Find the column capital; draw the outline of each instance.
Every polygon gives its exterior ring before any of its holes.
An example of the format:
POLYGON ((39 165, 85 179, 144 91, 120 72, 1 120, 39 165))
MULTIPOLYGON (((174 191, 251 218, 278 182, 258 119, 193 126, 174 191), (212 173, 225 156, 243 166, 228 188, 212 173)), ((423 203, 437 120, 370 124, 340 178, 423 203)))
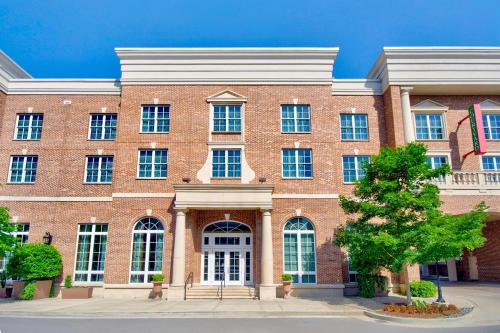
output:
POLYGON ((410 86, 402 86, 404 87, 400 87, 401 93, 401 94, 406 93, 408 93, 409 94, 414 88, 410 86))
POLYGON ((176 210, 176 215, 180 215, 184 214, 185 215, 188 211, 188 209, 186 208, 174 208, 175 212, 176 210))
POLYGON ((267 215, 269 214, 270 216, 272 209, 260 209, 260 211, 261 211, 263 215, 267 215))

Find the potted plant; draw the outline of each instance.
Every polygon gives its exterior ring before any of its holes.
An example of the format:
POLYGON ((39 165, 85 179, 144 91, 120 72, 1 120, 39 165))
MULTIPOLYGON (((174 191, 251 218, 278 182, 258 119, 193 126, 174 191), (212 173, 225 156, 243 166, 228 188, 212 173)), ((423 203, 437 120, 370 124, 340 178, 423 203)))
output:
POLYGON ((284 298, 290 298, 292 279, 293 281, 293 279, 291 274, 282 274, 282 279, 284 295, 284 298))
POLYGON ((6 282, 7 279, 6 274, 4 271, 1 271, 0 274, 0 298, 4 298, 7 297, 7 293, 6 282))
POLYGON ((161 297, 162 291, 162 286, 164 279, 164 275, 162 274, 154 274, 152 277, 153 288, 152 293, 153 293, 152 298, 154 298, 157 296, 161 297))
MULTIPOLYGON (((33 299, 49 298, 53 278, 57 276, 61 273, 62 265, 61 255, 55 247, 51 245, 36 243, 31 243, 16 247, 6 266, 10 276, 20 277, 24 281, 31 282, 35 281, 35 290, 33 294, 33 299)), ((14 281, 13 296, 16 292, 16 284, 14 281)))
POLYGON ((93 287, 88 287, 80 286, 74 287, 72 284, 72 279, 70 275, 66 275, 64 282, 64 286, 61 290, 62 299, 84 299, 91 298, 93 293, 93 287))

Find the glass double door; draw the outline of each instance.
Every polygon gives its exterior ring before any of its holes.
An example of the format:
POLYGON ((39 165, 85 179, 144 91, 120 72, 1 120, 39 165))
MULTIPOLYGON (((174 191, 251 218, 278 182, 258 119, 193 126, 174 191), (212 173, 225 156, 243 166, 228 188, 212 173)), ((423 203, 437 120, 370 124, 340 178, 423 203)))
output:
POLYGON ((220 282, 225 280, 226 285, 243 285, 244 283, 242 276, 242 251, 236 250, 229 250, 225 251, 221 250, 215 250, 213 255, 214 259, 214 271, 213 278, 214 282, 220 282))

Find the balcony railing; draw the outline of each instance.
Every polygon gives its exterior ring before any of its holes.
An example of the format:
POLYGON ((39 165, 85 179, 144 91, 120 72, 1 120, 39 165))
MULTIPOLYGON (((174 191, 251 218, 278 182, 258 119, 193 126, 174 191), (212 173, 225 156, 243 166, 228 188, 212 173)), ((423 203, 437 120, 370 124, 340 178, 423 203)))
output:
POLYGON ((500 172, 490 171, 456 171, 449 175, 437 178, 431 181, 441 189, 456 189, 475 190, 500 189, 500 172))

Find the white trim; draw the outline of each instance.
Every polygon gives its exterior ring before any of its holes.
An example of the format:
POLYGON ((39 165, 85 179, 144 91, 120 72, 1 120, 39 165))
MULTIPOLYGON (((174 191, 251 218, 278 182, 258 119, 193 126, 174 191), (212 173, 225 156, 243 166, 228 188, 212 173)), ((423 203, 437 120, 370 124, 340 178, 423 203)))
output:
POLYGON ((339 194, 333 193, 317 194, 313 193, 275 193, 277 194, 272 194, 272 199, 337 199, 339 198, 339 194))
POLYGON ((118 193, 112 193, 112 198, 171 198, 175 197, 175 193, 172 192, 168 193, 154 193, 142 192, 144 193, 136 192, 126 192, 122 193, 116 192, 118 193))
POLYGON ((382 88, 380 80, 372 79, 332 79, 332 95, 336 95, 341 96, 345 95, 350 96, 375 96, 383 94, 382 88))
POLYGON ((63 95, 121 95, 121 89, 120 82, 115 79, 40 79, 24 78, 22 79, 9 79, 7 93, 10 94, 24 94, 63 95))
MULTIPOLYGON (((0 201, 13 202, 111 202, 113 197, 108 197, 104 196, 100 197, 92 197, 70 196, 11 196, 0 196, 0 201)), ((17 182, 12 184, 18 184, 17 182)))

